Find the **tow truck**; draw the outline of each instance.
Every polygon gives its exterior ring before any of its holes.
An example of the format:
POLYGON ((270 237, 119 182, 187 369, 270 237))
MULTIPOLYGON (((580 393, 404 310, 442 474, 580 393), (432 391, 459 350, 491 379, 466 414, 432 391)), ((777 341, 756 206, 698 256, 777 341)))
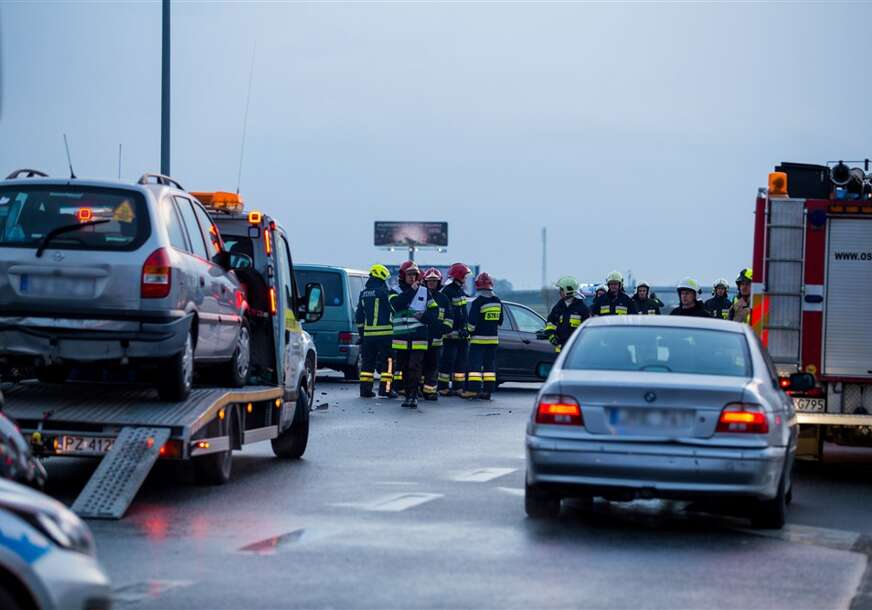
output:
MULTIPOLYGON (((96 385, 73 380, 59 385, 25 381, 5 387, 7 413, 30 439, 35 453, 42 457, 84 456, 102 459, 71 508, 85 518, 121 519, 157 459, 192 462, 198 483, 221 485, 230 478, 233 451, 249 443, 271 440, 273 451, 279 458, 301 458, 309 440, 309 413, 313 399, 317 359, 314 343, 302 329, 301 321, 317 321, 323 312, 323 288, 312 282, 301 292, 294 281, 289 236, 276 220, 258 211, 245 212, 242 198, 234 193, 192 193, 201 200, 218 227, 238 230, 239 235, 229 234, 222 246, 231 258, 242 235, 253 266, 236 272, 246 289, 252 333, 252 370, 248 380, 257 384, 238 388, 196 386, 188 399, 177 403, 161 402, 153 391, 128 384, 96 385)), ((159 176, 160 180, 177 183, 169 177, 159 176)))
POLYGON ((853 162, 834 161, 826 164, 781 163, 769 176, 767 188, 758 189, 755 214, 751 324, 772 358, 783 385, 788 387, 790 373, 812 373, 817 384, 811 391, 793 394, 800 430, 799 454, 820 459, 825 440, 852 446, 872 446, 872 328, 867 311, 872 288, 872 185, 869 159, 853 162))

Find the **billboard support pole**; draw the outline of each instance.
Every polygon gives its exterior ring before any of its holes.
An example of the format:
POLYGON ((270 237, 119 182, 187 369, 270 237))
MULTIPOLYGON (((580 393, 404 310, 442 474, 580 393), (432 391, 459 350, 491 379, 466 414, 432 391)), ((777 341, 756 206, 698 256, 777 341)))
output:
POLYGON ((409 258, 410 262, 415 260, 415 242, 408 238, 407 242, 408 246, 409 258))

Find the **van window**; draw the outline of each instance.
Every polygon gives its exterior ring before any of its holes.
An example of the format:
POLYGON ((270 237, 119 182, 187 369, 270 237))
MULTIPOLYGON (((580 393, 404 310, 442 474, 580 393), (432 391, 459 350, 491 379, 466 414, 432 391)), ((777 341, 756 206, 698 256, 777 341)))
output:
POLYGON ((324 292, 324 302, 325 306, 341 306, 344 302, 344 294, 342 278, 340 272, 313 270, 295 270, 296 279, 299 286, 304 287, 309 283, 320 283, 324 292))
POLYGON ((171 199, 161 199, 160 208, 161 217, 167 229, 171 245, 178 250, 185 252, 190 252, 185 236, 184 230, 175 205, 171 199))
POLYGON ((359 300, 360 294, 364 289, 367 278, 359 275, 349 275, 349 280, 351 296, 351 302, 356 306, 359 300))
POLYGON ((191 203, 196 216, 199 221, 202 232, 210 252, 210 258, 222 250, 220 235, 217 228, 202 207, 195 203, 191 203))
POLYGON ((7 186, 0 188, 0 247, 37 248, 51 231, 64 227, 72 228, 53 237, 48 247, 54 249, 99 250, 135 250, 149 237, 150 227, 145 198, 139 192, 120 189, 107 189, 92 187, 27 185, 19 187, 7 186), (93 221, 102 221, 97 224, 85 224, 93 221))
POLYGON ((199 257, 207 261, 211 259, 204 241, 202 232, 189 199, 180 197, 174 197, 182 217, 194 254, 199 257))

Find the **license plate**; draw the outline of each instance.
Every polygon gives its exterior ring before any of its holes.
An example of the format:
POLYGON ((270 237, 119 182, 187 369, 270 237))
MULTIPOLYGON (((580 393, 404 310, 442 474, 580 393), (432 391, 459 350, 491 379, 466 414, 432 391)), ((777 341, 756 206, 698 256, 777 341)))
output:
POLYGON ((619 426, 631 428, 640 428, 666 430, 672 430, 686 428, 693 424, 694 412, 685 410, 667 409, 626 408, 624 409, 612 409, 610 413, 610 423, 614 426, 619 426))
POLYGON ((91 278, 81 278, 59 277, 43 275, 29 275, 25 274, 21 276, 20 285, 21 292, 30 296, 61 297, 93 297, 95 290, 95 280, 91 278))
POLYGON ((114 438, 64 435, 61 438, 56 452, 63 454, 86 454, 101 455, 106 453, 111 450, 115 440, 114 438))
POLYGON ((816 412, 818 413, 826 411, 826 399, 822 398, 814 398, 794 397, 793 400, 794 406, 797 411, 806 412, 816 412))

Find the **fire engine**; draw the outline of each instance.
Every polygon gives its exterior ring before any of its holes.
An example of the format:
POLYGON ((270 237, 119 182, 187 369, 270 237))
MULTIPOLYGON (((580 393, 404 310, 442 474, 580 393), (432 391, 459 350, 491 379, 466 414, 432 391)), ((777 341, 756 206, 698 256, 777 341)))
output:
POLYGON ((872 177, 869 159, 863 161, 829 162, 825 165, 782 163, 769 175, 768 188, 760 188, 756 199, 753 262, 752 326, 769 353, 784 388, 789 386, 790 374, 811 373, 817 384, 810 391, 793 394, 800 430, 800 453, 820 457, 825 439, 841 444, 872 446, 872 318, 867 307, 872 296, 872 177))

